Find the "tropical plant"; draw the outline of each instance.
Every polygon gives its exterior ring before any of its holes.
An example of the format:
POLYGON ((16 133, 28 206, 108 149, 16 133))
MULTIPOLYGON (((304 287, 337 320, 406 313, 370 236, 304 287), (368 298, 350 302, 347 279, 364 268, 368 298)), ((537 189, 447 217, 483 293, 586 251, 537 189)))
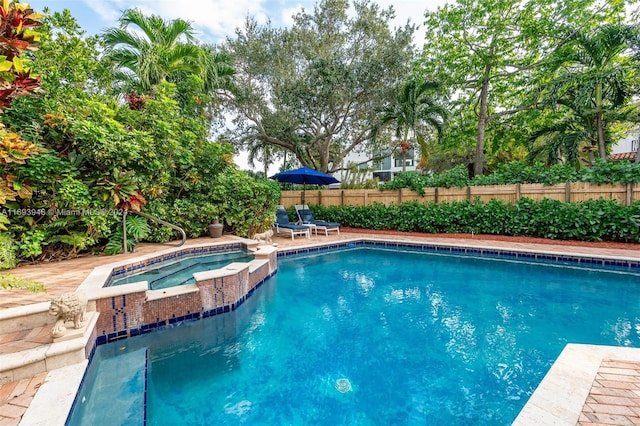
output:
MULTIPOLYGON (((608 111, 616 111, 629 103, 634 92, 632 83, 634 63, 630 54, 624 55, 637 31, 635 26, 614 23, 601 26, 591 31, 584 31, 578 28, 568 30, 567 40, 562 49, 558 50, 558 70, 555 79, 546 85, 548 96, 547 102, 554 106, 558 104, 569 104, 573 113, 588 123, 582 125, 584 131, 592 133, 591 139, 597 141, 599 159, 607 161, 607 142, 605 136, 607 125, 605 117, 608 111)), ((575 140, 575 136, 568 137, 575 140)))
POLYGON ((121 85, 120 89, 123 94, 132 91, 139 94, 152 94, 156 86, 173 74, 185 71, 199 74, 201 69, 203 52, 194 42, 193 26, 188 22, 181 19, 167 21, 156 15, 146 16, 138 9, 129 9, 124 11, 119 20, 119 27, 108 29, 103 35, 103 40, 107 47, 105 59, 113 65, 115 78, 121 85))
POLYGON ((424 125, 426 125, 426 130, 435 129, 439 139, 442 135, 443 128, 447 112, 444 106, 437 100, 433 94, 440 86, 439 82, 427 80, 419 80, 415 77, 405 82, 394 103, 389 104, 384 107, 381 121, 382 125, 390 124, 394 125, 395 136, 400 139, 400 150, 403 156, 402 171, 406 170, 405 155, 412 147, 410 142, 415 140, 420 147, 420 156, 426 163, 428 156, 428 148, 425 136, 424 125))
POLYGON ((35 29, 43 24, 39 20, 44 16, 36 13, 25 3, 19 3, 15 1, 3 0, 0 9, 0 109, 7 108, 16 97, 32 94, 38 92, 41 84, 39 77, 32 76, 27 60, 23 59, 22 55, 25 51, 36 50, 39 34, 35 29))
POLYGON ((212 186, 212 200, 219 208, 220 218, 228 228, 237 235, 247 237, 270 227, 272 223, 280 197, 280 189, 277 182, 262 178, 253 178, 244 173, 237 171, 219 174, 212 186))
POLYGON ((553 100, 554 105, 563 107, 563 111, 559 111, 560 117, 534 130, 529 136, 528 157, 529 161, 533 162, 540 156, 544 157, 546 164, 551 165, 562 163, 569 164, 580 168, 580 160, 586 153, 587 159, 586 164, 592 164, 594 159, 594 148, 598 145, 590 112, 586 111, 584 106, 578 103, 572 91, 568 91, 563 98, 553 100))
MULTIPOLYGON (((130 215, 126 217, 127 249, 127 251, 131 252, 137 243, 147 237, 152 230, 144 217, 130 215)), ((121 253, 124 248, 124 234, 121 223, 118 223, 116 231, 112 233, 105 247, 105 253, 111 255, 121 253)))

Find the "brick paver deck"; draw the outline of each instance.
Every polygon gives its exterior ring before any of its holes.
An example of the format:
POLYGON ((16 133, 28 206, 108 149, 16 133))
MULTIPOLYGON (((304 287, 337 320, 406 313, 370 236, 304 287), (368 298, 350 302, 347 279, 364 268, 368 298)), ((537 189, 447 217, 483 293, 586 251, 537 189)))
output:
POLYGON ((13 426, 18 425, 24 413, 27 409, 36 392, 47 376, 46 371, 32 378, 26 379, 0 386, 0 426, 13 426))
POLYGON ((608 425, 640 425, 640 363, 611 360, 604 360, 601 364, 577 424, 581 426, 608 425))

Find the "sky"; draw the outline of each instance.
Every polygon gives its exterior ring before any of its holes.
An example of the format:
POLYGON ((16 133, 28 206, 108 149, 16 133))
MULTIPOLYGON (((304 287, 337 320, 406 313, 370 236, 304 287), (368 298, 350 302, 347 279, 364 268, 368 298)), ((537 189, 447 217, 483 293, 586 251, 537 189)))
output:
MULTIPOLYGON (((196 38, 205 43, 220 43, 228 37, 233 37, 236 28, 241 27, 247 16, 251 16, 261 23, 265 23, 269 20, 278 27, 291 25, 294 14, 304 9, 311 11, 316 3, 314 0, 137 0, 24 0, 37 12, 42 12, 46 6, 52 11, 60 11, 68 9, 81 27, 89 35, 95 35, 110 27, 115 27, 122 11, 128 8, 137 8, 147 15, 158 15, 168 20, 180 18, 191 22, 197 31, 196 38)), ((435 11, 439 6, 445 5, 446 0, 377 0, 376 3, 383 8, 393 5, 397 18, 390 24, 395 27, 404 26, 408 21, 421 27, 425 10, 435 11)), ((240 153, 235 160, 241 169, 249 169, 246 159, 246 154, 240 153)), ((418 28, 416 35, 416 46, 420 46, 425 34, 418 28)), ((255 164, 256 170, 262 170, 261 164, 255 164)), ((269 173, 278 171, 269 169, 269 173)))

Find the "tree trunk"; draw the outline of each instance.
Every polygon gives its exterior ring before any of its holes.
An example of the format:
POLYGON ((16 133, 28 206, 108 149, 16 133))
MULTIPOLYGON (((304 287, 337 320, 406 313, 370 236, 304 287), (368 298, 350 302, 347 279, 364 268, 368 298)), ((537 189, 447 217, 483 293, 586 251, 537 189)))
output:
POLYGON ((265 146, 263 146, 263 163, 264 179, 268 178, 268 172, 269 162, 268 160, 270 159, 269 150, 270 149, 265 146))
POLYGON ((488 64, 485 70, 485 77, 482 83, 480 95, 480 108, 478 120, 477 142, 476 147, 474 170, 474 176, 479 176, 483 174, 484 168, 484 147, 485 131, 487 122, 488 106, 489 80, 488 78, 490 67, 488 64))
POLYGON ((596 112, 598 143, 599 150, 599 154, 601 159, 606 162, 607 158, 605 146, 603 126, 602 117, 602 83, 598 82, 596 85, 596 112))

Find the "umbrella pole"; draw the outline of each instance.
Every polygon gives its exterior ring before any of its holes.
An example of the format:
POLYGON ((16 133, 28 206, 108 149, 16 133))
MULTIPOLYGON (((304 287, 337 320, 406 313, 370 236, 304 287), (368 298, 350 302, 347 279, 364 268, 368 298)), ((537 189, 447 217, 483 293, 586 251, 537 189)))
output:
POLYGON ((305 194, 306 186, 303 182, 303 186, 302 197, 301 196, 302 202, 303 207, 304 209, 305 201, 305 194))

